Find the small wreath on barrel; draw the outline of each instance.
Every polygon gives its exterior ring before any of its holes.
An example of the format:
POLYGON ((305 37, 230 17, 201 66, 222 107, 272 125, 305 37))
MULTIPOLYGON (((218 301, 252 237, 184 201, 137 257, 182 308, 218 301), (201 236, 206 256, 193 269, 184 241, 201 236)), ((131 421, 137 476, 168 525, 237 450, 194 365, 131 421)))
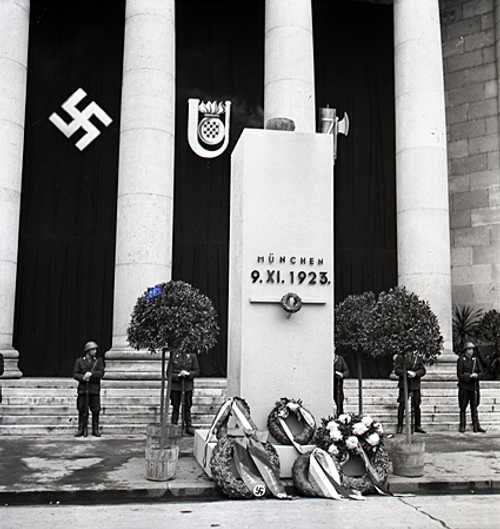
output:
MULTIPOLYGON (((215 432, 216 438, 219 439, 227 435, 227 425, 232 412, 230 407, 224 416, 220 419, 220 423, 215 432)), ((238 397, 233 397, 233 400, 238 401, 240 408, 247 419, 250 419, 250 408, 248 404, 245 399, 238 397)))
POLYGON ((383 489, 387 481, 390 464, 390 459, 384 446, 382 425, 367 415, 363 416, 354 414, 342 414, 336 419, 329 417, 321 419, 321 424, 316 433, 315 441, 318 446, 327 451, 339 461, 341 468, 342 483, 345 487, 358 490, 362 493, 376 491, 377 487, 383 489), (368 471, 360 454, 366 454, 367 460, 378 478, 376 484, 368 471), (365 468, 360 476, 357 472, 351 473, 348 468, 354 466, 358 462, 358 468, 365 468))
MULTIPOLYGON (((220 438, 213 452, 210 464, 212 477, 216 485, 226 497, 237 499, 249 499, 257 497, 262 497, 262 495, 250 490, 238 474, 233 459, 233 451, 237 438, 226 436, 220 438)), ((271 465, 277 475, 279 475, 280 467, 279 456, 271 443, 263 443, 271 465)), ((271 495, 266 487, 265 497, 271 495)))
POLYGON ((299 295, 295 293, 287 293, 281 298, 280 303, 281 307, 287 312, 291 314, 291 313, 295 313, 299 311, 302 307, 303 302, 299 295))
MULTIPOLYGON (((292 475, 295 488, 299 494, 308 497, 317 497, 318 495, 317 491, 309 479, 309 472, 311 452, 300 455, 296 458, 292 468, 292 475)), ((339 471, 340 476, 342 476, 340 465, 337 459, 333 456, 332 460, 339 471)))
POLYGON ((298 444, 302 445, 310 443, 314 436, 316 428, 315 420, 311 413, 302 406, 302 401, 284 397, 277 401, 273 409, 268 416, 267 423, 269 432, 278 443, 286 445, 291 445, 292 443, 282 426, 280 418, 286 423, 289 418, 293 417, 301 429, 297 432, 292 432, 294 441, 298 444))

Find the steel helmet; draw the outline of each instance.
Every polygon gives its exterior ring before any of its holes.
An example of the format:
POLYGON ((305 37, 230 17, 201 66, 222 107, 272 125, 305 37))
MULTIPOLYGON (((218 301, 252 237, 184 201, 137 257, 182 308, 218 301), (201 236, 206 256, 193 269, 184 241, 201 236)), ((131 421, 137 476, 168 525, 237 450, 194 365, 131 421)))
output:
POLYGON ((94 341, 90 341, 86 343, 84 347, 84 353, 94 349, 98 349, 98 345, 94 341))
POLYGON ((472 348, 474 351, 476 348, 476 347, 474 343, 470 341, 468 341, 464 343, 462 350, 462 352, 465 352, 466 349, 472 348))

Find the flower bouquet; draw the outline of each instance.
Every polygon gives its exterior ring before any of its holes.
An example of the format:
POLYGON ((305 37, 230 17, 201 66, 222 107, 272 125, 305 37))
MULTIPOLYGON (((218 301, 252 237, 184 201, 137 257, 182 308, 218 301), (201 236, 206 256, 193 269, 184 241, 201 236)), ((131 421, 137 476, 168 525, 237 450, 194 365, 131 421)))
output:
POLYGON ((338 460, 343 470, 343 484, 348 487, 363 492, 376 491, 381 492, 387 480, 389 465, 389 458, 385 449, 383 439, 384 431, 380 422, 376 421, 368 415, 342 414, 337 418, 329 417, 321 419, 321 424, 316 433, 316 444, 338 460), (361 475, 348 475, 347 471, 349 464, 357 460, 361 469, 361 475))

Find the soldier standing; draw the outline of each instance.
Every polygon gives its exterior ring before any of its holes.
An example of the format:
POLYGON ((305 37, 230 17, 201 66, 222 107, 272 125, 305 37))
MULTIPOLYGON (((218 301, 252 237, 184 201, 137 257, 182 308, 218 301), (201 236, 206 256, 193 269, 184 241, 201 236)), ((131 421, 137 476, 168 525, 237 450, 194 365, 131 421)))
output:
POLYGON ((462 354, 457 361, 458 395, 460 414, 460 419, 459 432, 465 432, 466 424, 466 409, 469 402, 474 433, 483 433, 486 431, 479 425, 478 412, 477 408, 480 401, 479 381, 483 374, 483 371, 477 355, 477 349, 473 342, 466 342, 463 347, 462 354))
POLYGON ((426 375, 426 371, 422 357, 418 352, 415 351, 408 355, 406 362, 406 374, 403 368, 403 356, 398 354, 395 358, 394 371, 399 378, 398 386, 399 392, 397 401, 399 405, 398 408, 398 413, 397 434, 402 433, 405 409, 404 386, 404 378, 405 374, 407 378, 408 395, 411 400, 411 407, 414 419, 414 431, 420 433, 426 433, 421 426, 421 413, 420 409, 421 401, 421 378, 426 375))
POLYGON ((179 409, 182 399, 183 420, 185 428, 185 433, 189 435, 194 435, 194 431, 192 427, 191 411, 193 387, 193 379, 198 376, 200 371, 198 359, 196 353, 178 351, 173 353, 173 357, 171 363, 172 374, 171 395, 170 399, 173 408, 171 419, 172 424, 178 424, 179 414, 179 409))
POLYGON ((90 407, 92 414, 92 435, 96 437, 100 437, 99 424, 100 400, 100 382, 104 374, 103 359, 97 357, 97 352, 98 346, 95 342, 91 341, 85 344, 83 351, 83 356, 75 360, 73 376, 79 383, 77 393, 78 425, 78 429, 75 437, 88 436, 88 411, 90 407))
MULTIPOLYGON (((4 358, 2 354, 0 352, 0 376, 2 376, 4 372, 4 358)), ((0 383, 0 403, 2 403, 2 387, 0 383)))
POLYGON ((337 416, 343 414, 344 392, 343 387, 344 379, 349 376, 349 369, 343 357, 340 353, 335 352, 334 369, 334 400, 336 405, 337 411, 337 416))

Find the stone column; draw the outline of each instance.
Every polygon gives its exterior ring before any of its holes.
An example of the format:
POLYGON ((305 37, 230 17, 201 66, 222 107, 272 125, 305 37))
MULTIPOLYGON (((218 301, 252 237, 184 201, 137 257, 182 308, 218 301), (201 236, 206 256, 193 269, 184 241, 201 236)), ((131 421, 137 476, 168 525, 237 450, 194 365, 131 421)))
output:
POLYGON ((174 161, 175 62, 175 0, 127 0, 126 5, 119 168, 113 331, 113 347, 106 355, 106 378, 156 378, 160 376, 159 362, 147 352, 134 352, 128 345, 126 333, 132 310, 137 298, 149 287, 171 279, 174 161))
POLYGON ((264 98, 264 124, 271 118, 283 117, 292 119, 295 123, 296 130, 302 132, 316 132, 315 123, 315 94, 313 44, 311 0, 266 0, 265 9, 265 75, 264 98))
POLYGON ((445 353, 440 361, 456 360, 456 356, 450 354, 452 347, 449 211, 444 86, 439 9, 439 0, 394 0, 396 151, 398 262, 398 282, 428 301, 438 317, 445 343, 445 353))
POLYGON ((19 354, 13 347, 12 343, 15 303, 15 295, 18 249, 18 241, 24 135, 29 19, 29 0, 1 0, 0 5, 0 242, 0 353, 5 357, 5 378, 17 378, 22 375, 17 366, 19 354))

